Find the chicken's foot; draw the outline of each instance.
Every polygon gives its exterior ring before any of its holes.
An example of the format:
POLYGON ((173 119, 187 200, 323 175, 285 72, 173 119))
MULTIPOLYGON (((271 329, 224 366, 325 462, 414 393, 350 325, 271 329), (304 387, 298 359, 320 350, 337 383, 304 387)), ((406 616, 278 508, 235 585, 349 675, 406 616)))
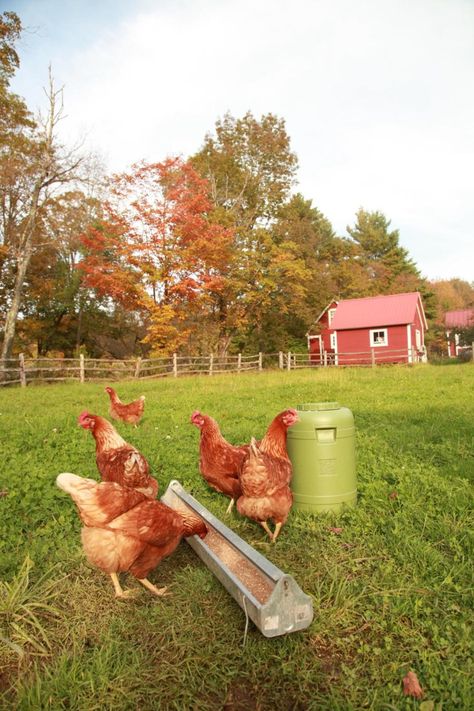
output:
POLYGON ((273 532, 272 542, 275 543, 283 524, 282 522, 281 522, 276 523, 274 534, 273 532))
POLYGON ((225 513, 228 514, 230 514, 232 510, 235 503, 235 499, 233 498, 231 498, 229 505, 227 508, 225 513))
POLYGON ((115 597, 119 599, 128 599, 136 595, 136 590, 123 590, 120 584, 117 573, 110 573, 110 574, 115 591, 115 597))
POLYGON ((158 588, 146 578, 142 579, 138 579, 141 584, 148 589, 153 593, 158 596, 164 596, 172 594, 168 592, 167 593, 168 589, 166 586, 162 588, 158 588))

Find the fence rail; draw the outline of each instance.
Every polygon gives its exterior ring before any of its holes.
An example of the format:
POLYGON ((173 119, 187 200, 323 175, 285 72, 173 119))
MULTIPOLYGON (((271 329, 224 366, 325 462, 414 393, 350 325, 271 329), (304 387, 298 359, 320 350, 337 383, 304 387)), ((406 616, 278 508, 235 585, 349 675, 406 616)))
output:
POLYGON ((331 352, 317 353, 284 353, 280 355, 280 367, 288 370, 302 368, 339 366, 356 367, 374 367, 378 365, 397 364, 412 364, 426 361, 426 355, 414 348, 386 349, 373 348, 364 351, 342 352, 335 353, 331 352))
POLYGON ((72 358, 29 358, 21 354, 16 358, 0 361, 0 386, 19 384, 23 387, 32 382, 90 381, 136 379, 142 380, 200 374, 211 376, 216 374, 227 373, 259 372, 266 368, 278 367, 283 370, 343 366, 376 366, 389 363, 415 363, 426 359, 414 349, 378 350, 373 348, 369 351, 332 354, 326 353, 321 356, 317 354, 287 352, 247 355, 241 354, 222 356, 213 355, 183 356, 174 353, 171 357, 144 359, 139 358, 122 360, 108 359, 72 358))
MULTIPOLYGON (((166 358, 116 360, 112 359, 92 359, 81 356, 77 358, 28 358, 21 354, 16 358, 0 361, 0 386, 19 384, 23 386, 33 382, 45 382, 78 381, 82 383, 88 381, 137 379, 141 380, 197 374, 211 375, 232 372, 236 373, 263 370, 263 353, 252 355, 240 354, 221 357, 211 354, 207 356, 180 356, 176 354, 166 358)), ((266 362, 272 356, 275 363, 278 354, 266 354, 266 362)))

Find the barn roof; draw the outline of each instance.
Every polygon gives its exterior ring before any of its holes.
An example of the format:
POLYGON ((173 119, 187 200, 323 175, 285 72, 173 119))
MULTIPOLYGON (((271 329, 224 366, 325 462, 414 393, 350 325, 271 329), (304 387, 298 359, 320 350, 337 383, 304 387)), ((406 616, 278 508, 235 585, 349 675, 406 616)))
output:
POLYGON ((413 323, 418 305, 420 306, 420 317, 425 327, 427 327, 419 292, 401 294, 387 295, 344 300, 339 302, 332 324, 333 330, 342 330, 360 328, 370 328, 413 323))
POLYGON ((474 309, 465 309, 463 310, 457 310, 449 311, 445 313, 445 323, 446 327, 455 328, 455 327, 462 328, 468 327, 474 324, 474 309))

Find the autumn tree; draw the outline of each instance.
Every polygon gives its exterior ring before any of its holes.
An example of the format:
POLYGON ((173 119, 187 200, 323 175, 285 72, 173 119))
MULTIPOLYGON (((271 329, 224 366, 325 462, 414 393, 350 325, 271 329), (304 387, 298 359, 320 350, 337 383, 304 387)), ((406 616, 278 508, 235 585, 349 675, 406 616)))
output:
POLYGON ((446 280, 438 280, 432 281, 430 285, 436 296, 437 303, 438 307, 437 312, 437 320, 441 323, 443 320, 444 314, 448 311, 474 308, 474 283, 471 284, 467 281, 456 278, 446 280))
MULTIPOLYGON (((446 280, 436 280, 429 283, 429 286, 433 294, 434 302, 434 307, 432 313, 433 322, 430 327, 428 343, 430 350, 438 355, 444 354, 446 347, 446 336, 445 315, 447 311, 474 309, 474 284, 457 278, 446 280)), ((469 340, 469 333, 467 333, 462 345, 467 345, 471 343, 469 340)))
POLYGON ((110 186, 110 196, 104 206, 104 219, 97 225, 89 229, 83 240, 88 253, 81 265, 86 277, 86 283, 100 294, 107 295, 128 308, 141 314, 147 328, 146 342, 150 344, 154 352, 168 353, 184 345, 195 329, 200 316, 205 313, 211 298, 216 298, 222 287, 222 275, 230 257, 231 231, 207 219, 210 207, 207 182, 199 176, 189 162, 176 158, 159 163, 134 165, 131 172, 114 176, 110 186))
POLYGON ((216 207, 227 214, 227 218, 240 229, 236 239, 245 237, 245 232, 257 225, 265 226, 275 217, 281 205, 285 200, 293 183, 298 161, 290 146, 290 140, 285 128, 285 121, 272 114, 263 115, 260 122, 248 111, 241 119, 235 119, 229 113, 215 123, 215 134, 208 134, 201 149, 192 159, 192 163, 209 182, 212 201, 216 207))
POLYGON ((238 120, 229 114, 215 124, 215 134, 207 134, 202 148, 192 159, 193 164, 208 181, 213 208, 211 219, 216 222, 231 227, 233 232, 232 257, 221 276, 222 288, 212 302, 212 312, 217 328, 216 338, 219 352, 225 354, 234 340, 240 348, 244 347, 250 330, 262 331, 262 320, 267 307, 286 308, 282 285, 299 282, 297 278, 293 279, 292 272, 301 268, 301 261, 295 261, 293 247, 273 242, 272 229, 282 204, 287 200, 294 181, 297 164, 283 120, 271 114, 263 115, 259 121, 249 112, 238 120))
POLYGON ((6 360, 11 356, 18 317, 21 308, 24 286, 35 246, 35 238, 38 232, 38 218, 42 206, 56 189, 78 178, 78 171, 83 161, 76 150, 68 150, 58 142, 57 127, 63 116, 62 90, 56 90, 50 73, 48 93, 48 107, 46 115, 33 122, 23 101, 9 91, 9 82, 14 70, 18 65, 18 57, 14 49, 14 43, 21 31, 21 24, 14 13, 3 13, 1 27, 3 42, 0 46, 2 54, 1 70, 2 100, 7 110, 0 125, 1 132, 0 141, 0 176, 2 188, 1 202, 2 210, 1 236, 3 268, 10 280, 11 288, 5 302, 5 320, 1 358, 6 360))
POLYGON ((24 288, 22 303, 22 318, 17 327, 18 336, 24 349, 36 342, 38 354, 44 354, 53 349, 72 355, 87 341, 89 351, 92 321, 97 320, 97 332, 103 332, 108 311, 106 304, 97 299, 82 283, 82 273, 77 268, 82 256, 81 236, 91 223, 98 220, 101 214, 100 203, 97 198, 76 190, 63 193, 46 201, 38 212, 37 225, 37 237, 24 288))
POLYGON ((337 240, 330 221, 308 200, 298 193, 280 207, 277 215, 277 219, 272 228, 272 240, 277 249, 290 249, 293 253, 290 258, 300 265, 299 271, 293 270, 295 277, 294 281, 285 278, 280 281, 280 288, 284 293, 285 308, 281 310, 281 304, 275 302, 276 308, 270 309, 265 318, 264 330, 271 349, 276 350, 289 347, 296 348, 299 341, 301 347, 306 347, 305 334, 315 317, 333 296, 333 287, 330 269, 330 255, 337 240))

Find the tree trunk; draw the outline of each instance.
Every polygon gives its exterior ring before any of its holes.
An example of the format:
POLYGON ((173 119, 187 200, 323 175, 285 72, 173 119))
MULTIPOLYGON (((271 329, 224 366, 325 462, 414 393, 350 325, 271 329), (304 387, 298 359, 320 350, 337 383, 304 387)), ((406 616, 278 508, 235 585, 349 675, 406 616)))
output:
POLYGON ((76 351, 78 352, 81 345, 82 337, 82 327, 83 309, 81 304, 79 308, 77 324, 76 337, 76 351))
POLYGON ((17 262, 17 270, 11 303, 6 315, 4 331, 4 337, 1 355, 1 359, 11 359, 18 315, 20 309, 23 287, 33 250, 33 237, 36 219, 39 197, 42 185, 38 180, 33 191, 32 201, 18 255, 17 262))
POLYGON ((27 246, 23 254, 17 261, 17 273, 15 279, 15 283, 10 308, 8 309, 5 321, 4 338, 2 347, 1 358, 6 360, 11 358, 18 314, 20 309, 23 286, 25 280, 28 267, 30 262, 32 250, 31 240, 27 246))
POLYGON ((10 308, 7 312, 5 322, 3 343, 0 359, 9 359, 12 353, 18 315, 21 305, 23 287, 33 251, 33 241, 40 199, 51 185, 69 182, 76 177, 75 172, 82 162, 81 158, 73 159, 73 152, 64 158, 59 157, 54 142, 54 135, 55 129, 62 116, 62 90, 55 91, 51 74, 48 97, 49 101, 49 111, 43 125, 42 140, 43 146, 37 167, 36 178, 31 191, 31 196, 25 216, 24 228, 19 239, 17 262, 17 269, 10 308), (59 98, 60 104, 58 111, 57 104, 59 98))

